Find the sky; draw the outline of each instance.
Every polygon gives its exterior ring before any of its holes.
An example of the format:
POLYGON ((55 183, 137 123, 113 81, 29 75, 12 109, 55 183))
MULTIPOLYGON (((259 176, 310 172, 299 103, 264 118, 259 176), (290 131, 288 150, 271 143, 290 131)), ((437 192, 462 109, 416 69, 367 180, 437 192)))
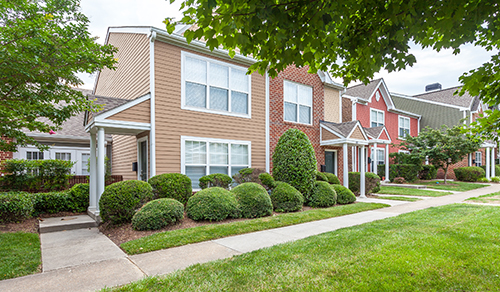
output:
MULTIPOLYGON (((425 86, 436 82, 441 84, 443 89, 460 85, 458 78, 464 73, 476 68, 489 60, 492 53, 486 51, 482 48, 469 45, 461 46, 461 54, 453 55, 451 50, 444 50, 438 53, 430 49, 422 49, 414 44, 409 52, 414 54, 417 61, 413 66, 402 71, 389 73, 382 71, 374 76, 374 78, 384 78, 389 91, 402 94, 413 95, 425 92, 425 86)), ((108 26, 153 26, 164 29, 165 25, 161 22, 167 17, 173 17, 178 20, 183 16, 178 10, 182 1, 178 0, 172 4, 164 0, 81 0, 82 11, 90 20, 89 30, 93 36, 99 36, 98 42, 103 44, 108 26)), ((80 78, 85 82, 82 88, 92 89, 96 76, 87 74, 79 74, 80 78)))

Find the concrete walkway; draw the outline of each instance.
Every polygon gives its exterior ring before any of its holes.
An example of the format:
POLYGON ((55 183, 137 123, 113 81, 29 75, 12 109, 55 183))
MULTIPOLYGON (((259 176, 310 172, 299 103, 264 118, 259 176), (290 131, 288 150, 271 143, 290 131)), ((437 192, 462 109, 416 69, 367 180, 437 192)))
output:
POLYGON ((331 231, 396 216, 405 213, 443 205, 462 202, 468 198, 500 191, 500 185, 497 184, 484 188, 456 194, 413 202, 408 202, 370 198, 357 200, 363 202, 375 202, 391 204, 391 207, 279 228, 240 235, 137 255, 128 256, 95 228, 56 232, 41 234, 43 273, 8 280, 0 281, 0 291, 91 291, 113 286, 122 285, 148 276, 168 274, 176 270, 183 269, 191 265, 221 259, 286 242, 293 241, 331 231))

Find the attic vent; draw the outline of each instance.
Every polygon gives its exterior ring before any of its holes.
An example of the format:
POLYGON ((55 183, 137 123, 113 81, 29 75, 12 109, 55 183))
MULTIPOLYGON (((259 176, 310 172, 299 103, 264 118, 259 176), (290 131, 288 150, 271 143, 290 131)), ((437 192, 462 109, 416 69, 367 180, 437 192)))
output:
POLYGON ((425 91, 427 92, 429 91, 440 90, 442 89, 442 85, 439 83, 433 83, 435 84, 426 85, 425 87, 425 91))

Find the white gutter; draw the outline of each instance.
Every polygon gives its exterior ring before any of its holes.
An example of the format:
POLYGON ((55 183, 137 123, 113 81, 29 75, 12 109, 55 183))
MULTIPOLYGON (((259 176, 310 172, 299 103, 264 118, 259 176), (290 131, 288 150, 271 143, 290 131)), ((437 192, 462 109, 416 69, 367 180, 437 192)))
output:
POLYGON ((150 42, 150 75, 150 120, 151 128, 149 137, 150 147, 150 177, 156 176, 156 150, 155 115, 155 66, 154 43, 156 39, 156 32, 151 29, 150 42))

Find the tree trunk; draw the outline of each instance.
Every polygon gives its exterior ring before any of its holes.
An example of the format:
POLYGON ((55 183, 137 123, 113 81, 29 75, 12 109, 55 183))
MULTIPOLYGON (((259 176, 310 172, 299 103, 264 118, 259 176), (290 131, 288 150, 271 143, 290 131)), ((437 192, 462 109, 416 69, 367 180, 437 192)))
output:
POLYGON ((448 164, 444 170, 445 171, 444 178, 444 184, 448 183, 447 182, 447 174, 449 166, 448 164))

